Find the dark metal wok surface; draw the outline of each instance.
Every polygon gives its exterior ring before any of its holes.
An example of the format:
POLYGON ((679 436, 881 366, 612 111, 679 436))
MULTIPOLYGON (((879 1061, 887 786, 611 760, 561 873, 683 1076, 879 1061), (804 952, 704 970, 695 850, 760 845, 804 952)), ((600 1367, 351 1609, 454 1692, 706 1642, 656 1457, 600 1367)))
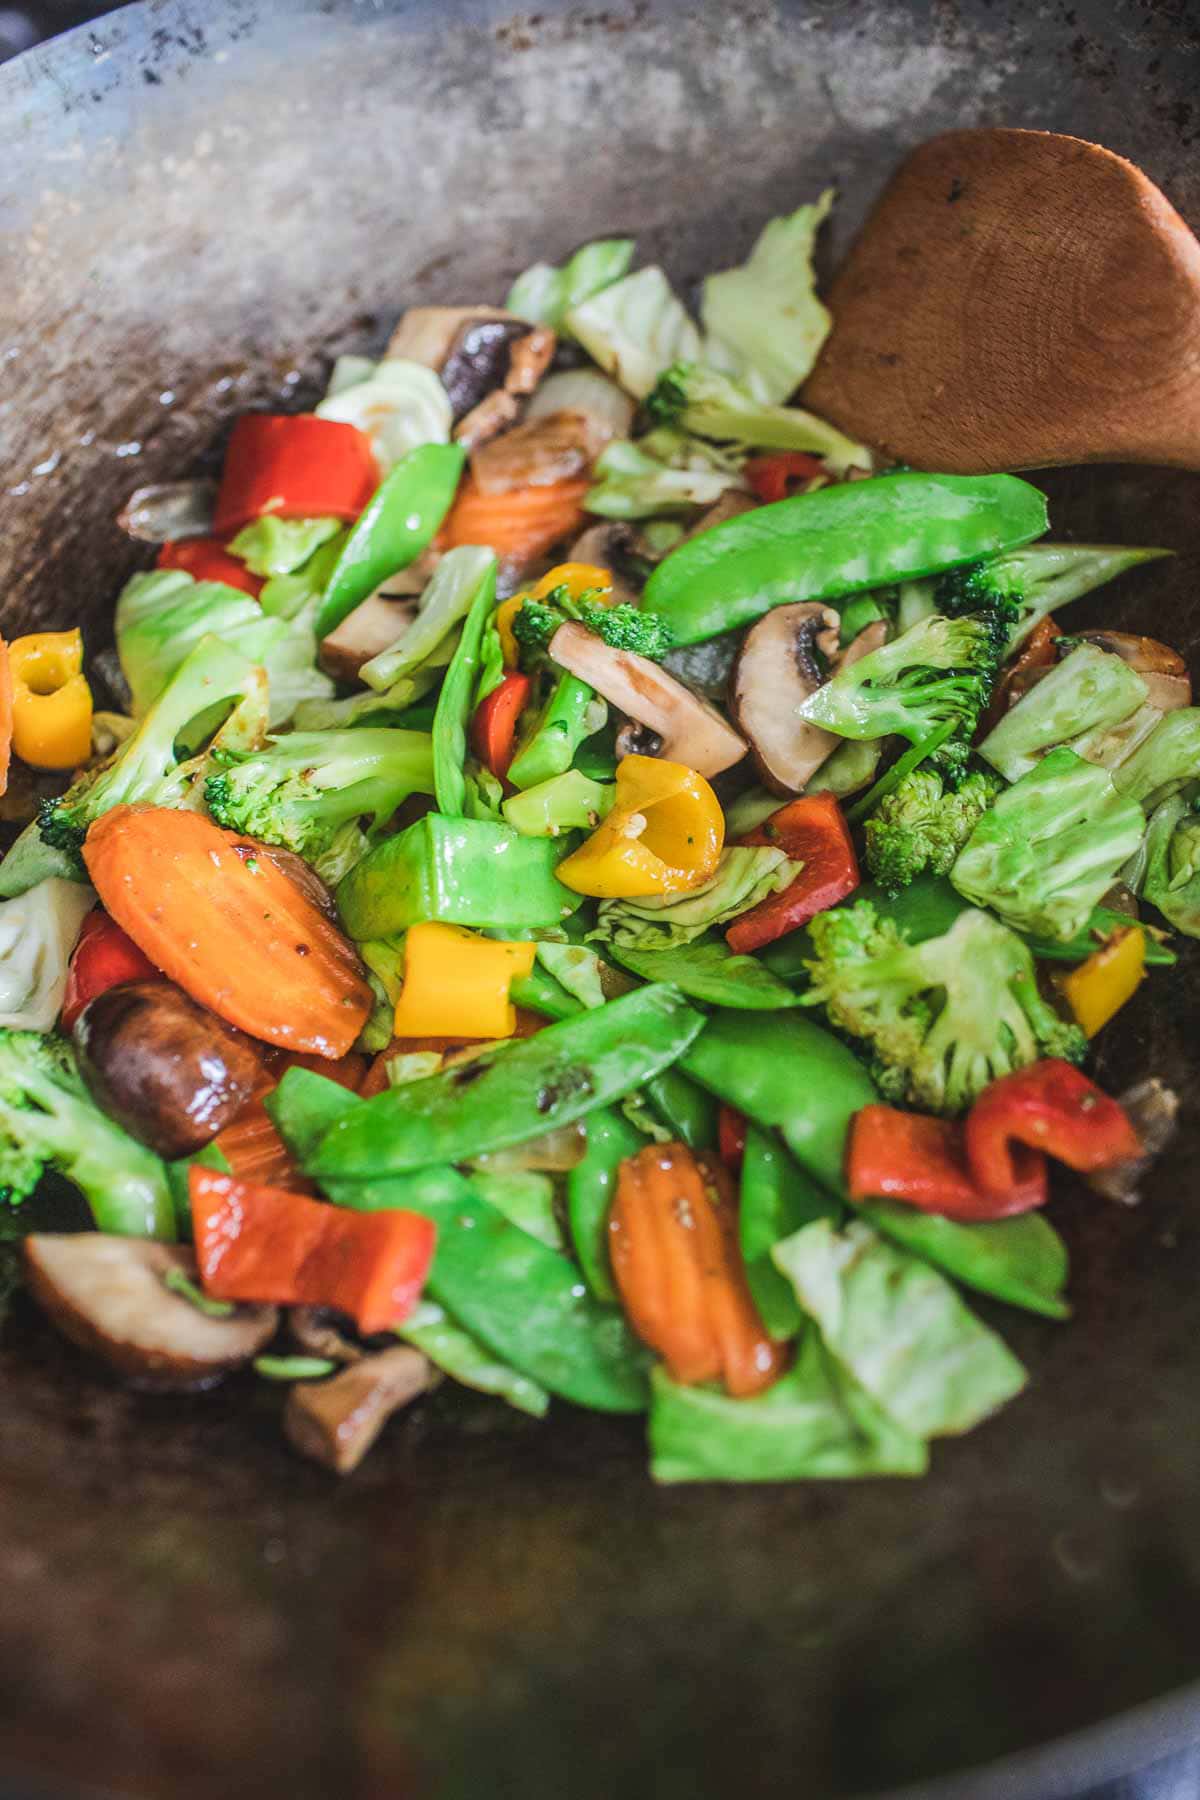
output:
MULTIPOLYGON (((654 1491, 636 1426, 560 1411, 544 1429, 463 1397, 443 1397, 394 1428, 360 1473, 341 1486, 288 1453, 277 1429, 278 1394, 246 1383, 205 1399, 149 1400, 120 1391, 21 1309, 0 1337, 0 1768, 137 1796, 583 1800, 866 1795, 1019 1757, 990 1776, 956 1775, 953 1794, 1041 1800, 1166 1749, 1195 1723, 1200 1665, 1200 1256, 1195 1108, 1142 1209, 1126 1213, 1068 1192, 1055 1212, 1074 1249, 1076 1320, 1066 1328, 997 1315, 1033 1375, 1030 1394, 964 1442, 941 1446, 928 1481, 782 1489, 654 1491)), ((684 282, 741 255, 762 219, 837 181, 840 246, 903 149, 949 124, 1008 122, 1076 131, 1132 155, 1200 220, 1200 19, 1186 1, 1081 0, 1039 8, 966 0, 904 6, 761 0, 539 0, 522 16, 488 0, 166 0, 121 12, 0 69, 4 251, 0 266, 0 628, 102 622, 136 554, 109 522, 132 485, 201 466, 238 410, 310 395, 333 351, 375 344, 404 302, 499 297, 518 268, 604 230, 629 229, 684 282)), ((1175 642, 1200 667, 1200 477, 1112 469, 1050 479, 1056 530, 1189 551, 1130 580, 1097 611, 1175 642)), ((1156 1068, 1193 1097, 1200 981, 1194 957, 1146 990, 1100 1070, 1109 1085, 1156 1068)))

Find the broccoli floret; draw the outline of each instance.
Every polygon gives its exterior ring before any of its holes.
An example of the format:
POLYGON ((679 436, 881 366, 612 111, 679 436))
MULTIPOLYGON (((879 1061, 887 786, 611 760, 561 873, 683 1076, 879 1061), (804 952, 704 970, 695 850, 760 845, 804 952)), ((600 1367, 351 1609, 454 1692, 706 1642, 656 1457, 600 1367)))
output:
POLYGON ((1102 585, 1132 566, 1173 553, 1164 549, 1098 545, 1072 545, 1041 542, 950 570, 938 578, 934 590, 936 610, 953 617, 997 602, 1007 604, 1011 618, 1007 654, 1011 654, 1032 631, 1040 619, 1060 607, 1102 585))
POLYGON ((1146 824, 1138 802, 1118 794, 1109 772, 1066 749, 1056 749, 1006 791, 978 821, 949 874, 954 887, 975 905, 991 907, 1005 923, 1020 931, 1066 940, 1078 934, 1126 861, 1139 850, 1146 824))
POLYGON ((63 796, 43 801, 38 826, 45 843, 72 856, 77 861, 89 826, 105 812, 123 803, 178 807, 189 805, 204 770, 204 758, 186 755, 205 741, 228 714, 220 739, 232 743, 251 741, 267 727, 267 685, 264 670, 213 636, 205 636, 186 658, 135 730, 102 769, 85 773, 63 796))
POLYGON ((29 1196, 45 1171, 54 1169, 71 1181, 85 1194, 99 1230, 121 1235, 174 1237, 174 1215, 164 1165, 149 1149, 132 1139, 97 1107, 85 1089, 69 1045, 60 1038, 27 1031, 0 1029, 0 1189, 11 1204, 29 1196))
POLYGON ((1004 784, 989 772, 975 771, 957 782, 934 767, 937 752, 907 776, 884 798, 865 826, 865 852, 868 869, 885 893, 896 893, 922 873, 947 875, 961 849, 1004 784))
POLYGON ((985 912, 965 910, 946 933, 918 944, 909 944, 894 924, 881 918, 869 900, 819 914, 809 927, 817 957, 806 964, 812 983, 801 1004, 823 1006, 832 1026, 869 1045, 881 1073, 884 1095, 933 1112, 955 1114, 968 1107, 989 1082, 1046 1054, 1081 1060, 1087 1041, 1076 1027, 1065 1025, 1039 996, 1031 953, 1019 937, 985 912))
POLYGON ((990 696, 1003 644, 994 613, 986 612, 952 620, 936 614, 921 620, 907 632, 852 664, 843 666, 830 680, 817 687, 800 709, 800 716, 841 736, 865 741, 897 732, 915 744, 931 736, 939 727, 950 723, 959 736, 969 737, 978 715, 990 696))
POLYGON ((874 462, 867 447, 849 439, 832 425, 803 409, 772 404, 758 399, 731 377, 700 364, 677 362, 662 375, 646 402, 648 412, 659 425, 679 427, 694 435, 751 448, 806 451, 821 457, 833 472, 842 473, 853 466, 869 470, 874 462))
POLYGON ((567 620, 579 621, 610 646, 660 661, 673 646, 673 635, 664 621, 629 604, 607 605, 599 597, 599 590, 590 590, 574 600, 564 585, 554 589, 544 600, 527 599, 513 618, 512 629, 518 645, 534 656, 543 654, 556 631, 567 620))
POLYGON ((432 741, 429 733, 387 728, 359 728, 337 731, 292 733, 269 741, 264 748, 247 752, 215 751, 210 758, 214 771, 204 782, 204 799, 213 818, 221 825, 293 851, 312 862, 325 854, 343 824, 368 817, 377 831, 412 792, 433 793, 432 741))

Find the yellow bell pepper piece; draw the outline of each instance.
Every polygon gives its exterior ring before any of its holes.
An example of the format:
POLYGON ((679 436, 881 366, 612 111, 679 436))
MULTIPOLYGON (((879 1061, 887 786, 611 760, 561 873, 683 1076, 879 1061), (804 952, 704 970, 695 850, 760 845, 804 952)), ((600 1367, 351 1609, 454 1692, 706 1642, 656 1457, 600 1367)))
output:
POLYGON ((1136 925, 1116 932, 1103 946, 1061 979, 1060 987, 1080 1027, 1089 1038, 1094 1037, 1135 993, 1145 973, 1145 932, 1136 925))
POLYGON ((13 749, 20 759, 33 767, 55 770, 71 769, 86 761, 90 754, 93 703, 90 688, 82 672, 83 648, 81 632, 77 630, 31 634, 14 640, 8 648, 13 692, 13 749))
POLYGON ((542 600, 546 598, 557 588, 565 586, 571 599, 576 601, 589 592, 595 598, 602 601, 612 596, 613 581, 611 571, 603 567, 581 563, 569 562, 554 566, 533 586, 531 598, 542 600))
POLYGON ((480 937, 460 927, 434 922, 414 924, 406 935, 403 985, 395 1007, 394 1032, 396 1037, 504 1038, 514 1035, 517 1015, 508 994, 511 980, 531 974, 536 954, 536 944, 503 942, 480 937))
POLYGON ((600 898, 626 898, 675 895, 700 885, 714 875, 724 842, 725 822, 720 804, 707 780, 683 764, 643 755, 629 755, 616 768, 616 799, 606 818, 581 847, 556 866, 556 877, 574 892, 600 898))
POLYGON ((509 670, 517 669, 519 662, 519 648, 512 629, 513 619, 529 596, 527 592, 519 592, 500 604, 494 616, 494 622, 501 644, 504 667, 509 670))

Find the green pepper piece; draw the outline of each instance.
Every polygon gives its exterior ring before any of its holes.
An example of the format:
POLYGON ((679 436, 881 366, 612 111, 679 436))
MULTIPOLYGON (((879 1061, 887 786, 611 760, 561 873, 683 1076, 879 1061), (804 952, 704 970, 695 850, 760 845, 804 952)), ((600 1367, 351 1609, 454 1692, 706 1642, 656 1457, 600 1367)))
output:
POLYGON ((558 881, 553 871, 563 852, 554 840, 524 837, 503 824, 429 814, 394 836, 383 840, 345 875, 335 891, 342 922, 348 934, 359 941, 388 937, 416 923, 431 920, 471 927, 556 927, 580 905, 580 898, 558 881))
POLYGON ((585 1156, 567 1175, 567 1206, 572 1242, 589 1289, 600 1301, 615 1302, 618 1297, 612 1274, 607 1239, 607 1225, 621 1161, 642 1149, 647 1141, 618 1108, 605 1107, 591 1114, 587 1122, 587 1146, 585 1156))
POLYGON ((614 945, 608 947, 612 959, 641 979, 669 981, 688 997, 703 1004, 749 1010, 772 1010, 799 1005, 798 996, 754 956, 733 954, 720 936, 683 946, 658 950, 633 950, 614 945))
POLYGON ((711 1094, 684 1075, 678 1066, 671 1066, 645 1083, 644 1094, 653 1111, 672 1134, 694 1151, 715 1149, 718 1136, 718 1107, 711 1094))
POLYGON ((1036 538, 1048 528, 1045 497, 1029 484, 1011 475, 971 477, 904 472, 828 487, 752 510, 693 537, 668 554, 649 577, 642 605, 669 624, 676 646, 698 642, 750 623, 780 603, 829 600, 967 563, 1036 538))
POLYGON ((747 1127, 741 1174, 739 1216, 740 1242, 750 1289, 767 1330, 776 1341, 786 1341, 798 1333, 804 1320, 791 1285, 773 1263, 770 1253, 776 1244, 815 1219, 825 1217, 837 1223, 843 1207, 798 1165, 775 1135, 750 1122, 747 1127))
POLYGON ((642 988, 607 1005, 548 1027, 529 1039, 505 1042, 439 1074, 377 1096, 326 1134, 306 1167, 314 1176, 363 1180, 443 1162, 458 1162, 542 1135, 557 1126, 569 1124, 639 1086, 676 1061, 701 1030, 704 1020, 673 988, 659 985, 642 988))
MULTIPOLYGON (((585 1288, 572 1261, 515 1226, 473 1190, 468 1179, 449 1166, 431 1166, 404 1175, 365 1182, 330 1177, 320 1185, 333 1203, 359 1210, 402 1208, 420 1212, 437 1225, 437 1244, 426 1290, 463 1328, 511 1366, 545 1388, 583 1406, 610 1412, 636 1412, 646 1408, 648 1357, 619 1312, 598 1302, 585 1288)), ((351 1127, 374 1106, 310 1071, 294 1068, 270 1097, 270 1114, 295 1155, 307 1157, 314 1137, 336 1119, 333 1132, 351 1127)))
POLYGON ((1069 1318, 1071 1309, 1061 1297, 1068 1271, 1068 1255, 1061 1238, 1041 1215, 1035 1212, 996 1222, 962 1223, 894 1202, 882 1200, 856 1205, 854 1209, 883 1235, 972 1288, 1051 1319, 1069 1318))
POLYGON ((503 802, 501 812, 506 822, 524 835, 556 837, 570 830, 592 830, 609 811, 615 799, 615 786, 591 780, 575 767, 561 774, 513 795, 503 802))
POLYGON ((459 817, 468 811, 468 790, 465 771, 468 734, 485 632, 495 604, 496 563, 493 559, 486 571, 464 619, 459 640, 449 663, 435 709, 432 731, 435 794, 439 812, 459 817))
POLYGON ((461 444, 425 444, 406 453, 385 478, 348 535, 331 574, 313 626, 318 639, 326 637, 389 576, 413 562, 431 543, 453 501, 466 456, 461 444))
POLYGON ((519 790, 532 788, 569 770, 577 750, 588 735, 587 720, 595 690, 574 675, 562 673, 555 682, 549 697, 527 741, 518 751, 508 771, 508 780, 519 790))
POLYGON ((685 1073, 759 1125, 778 1130, 800 1165, 834 1195, 844 1195, 842 1168, 846 1135, 854 1113, 879 1099, 867 1070, 838 1039, 796 1011, 771 1013, 723 1011, 714 1015, 679 1063, 685 1073))
POLYGON ((538 1012, 555 1021, 571 1018, 584 1010, 583 1004, 540 964, 536 963, 528 977, 516 977, 510 982, 509 995, 514 1005, 525 1007, 538 1012))

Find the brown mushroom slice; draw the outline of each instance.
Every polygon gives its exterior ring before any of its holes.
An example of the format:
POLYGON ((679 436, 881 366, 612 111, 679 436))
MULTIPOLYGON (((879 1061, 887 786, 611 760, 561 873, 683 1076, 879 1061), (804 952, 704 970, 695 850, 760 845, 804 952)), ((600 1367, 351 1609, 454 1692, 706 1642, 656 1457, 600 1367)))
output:
POLYGON ((164 979, 146 979, 113 986, 92 999, 77 1019, 73 1032, 81 1073, 90 1092, 105 1112, 160 1156, 172 1160, 198 1151, 241 1113, 263 1077, 262 1062, 250 1040, 205 1009, 173 983, 164 979))
POLYGON ((585 682, 631 718, 655 731, 662 741, 661 754, 665 759, 680 762, 709 778, 740 761, 749 747, 716 709, 698 697, 655 662, 634 653, 613 648, 579 623, 569 622, 560 627, 548 645, 551 659, 585 682))
POLYGON ((553 359, 557 343, 556 333, 546 326, 536 326, 511 344, 508 371, 503 386, 510 395, 525 396, 533 394, 553 359))
POLYGON ((24 1269, 32 1295, 57 1327, 78 1346, 97 1355, 139 1387, 162 1390, 206 1388, 256 1355, 274 1335, 279 1319, 275 1306, 238 1304, 226 1317, 212 1317, 165 1284, 172 1270, 193 1282, 198 1280, 195 1258, 190 1248, 98 1233, 31 1235, 24 1240, 24 1269))
POLYGON ((417 611, 415 600, 387 597, 384 588, 379 588, 343 619, 336 629, 320 642, 318 657, 321 667, 338 681, 356 682, 362 666, 376 655, 392 647, 412 623, 417 611))
POLYGON ((842 741, 840 737, 798 717, 800 707, 826 678, 817 660, 818 649, 829 659, 837 650, 839 619, 835 611, 813 601, 773 607, 744 635, 729 687, 729 711, 749 742, 750 750, 763 784, 779 796, 797 795, 842 741))
POLYGON ((414 1348, 399 1345, 350 1364, 326 1381, 294 1384, 289 1393, 283 1416, 285 1434, 297 1450, 341 1475, 356 1468, 378 1437, 389 1417, 440 1379, 429 1360, 414 1348))
POLYGON ((566 556, 568 561, 607 569, 612 579, 612 604, 638 605, 640 596, 620 572, 630 559, 639 555, 638 534, 633 526, 625 521, 601 521, 591 525, 572 543, 566 556))
POLYGON ((875 620, 861 629, 844 651, 833 656, 831 673, 854 664, 865 656, 882 647, 887 639, 889 626, 886 620, 875 620))
POLYGON ((441 371, 464 327, 479 321, 508 321, 528 332, 529 326, 504 309, 486 305, 468 306, 422 306, 410 308, 403 314, 392 334, 385 351, 385 359, 399 358, 420 363, 436 371, 441 371))
POLYGON ((342 1364, 354 1363, 363 1360, 369 1353, 341 1333, 334 1322, 335 1316, 329 1309, 315 1306, 296 1306, 289 1309, 287 1316, 288 1333, 299 1349, 311 1355, 342 1364))
POLYGON ((720 524, 755 509, 756 503, 752 495, 736 485, 731 485, 724 491, 713 505, 707 509, 685 534, 682 541, 686 542, 720 524))
POLYGON ((1186 662, 1172 647, 1140 635, 1106 630, 1094 630, 1076 634, 1084 641, 1121 658, 1141 675, 1147 686, 1147 702, 1162 713, 1191 705, 1192 687, 1186 662))
POLYGON ((579 411, 564 409, 513 428, 480 447, 471 456, 471 471, 480 490, 487 494, 499 494, 536 485, 550 485, 584 474, 608 440, 604 429, 593 416, 579 411))
POLYGON ((496 388, 489 393, 463 417, 455 427, 453 433, 454 440, 471 452, 514 425, 520 413, 520 403, 514 395, 502 388, 496 388))

